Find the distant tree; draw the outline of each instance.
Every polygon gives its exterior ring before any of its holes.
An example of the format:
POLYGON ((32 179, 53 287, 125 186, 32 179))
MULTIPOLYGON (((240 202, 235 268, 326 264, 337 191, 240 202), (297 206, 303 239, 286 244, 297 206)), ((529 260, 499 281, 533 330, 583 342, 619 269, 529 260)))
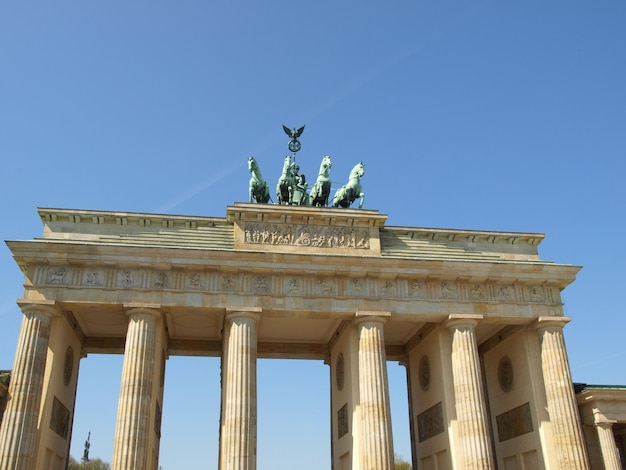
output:
POLYGON ((67 470, 111 470, 110 464, 105 462, 99 458, 91 459, 86 463, 79 462, 70 455, 67 470))
POLYGON ((398 454, 394 454, 394 456, 395 470, 410 470, 412 469, 411 464, 398 454))

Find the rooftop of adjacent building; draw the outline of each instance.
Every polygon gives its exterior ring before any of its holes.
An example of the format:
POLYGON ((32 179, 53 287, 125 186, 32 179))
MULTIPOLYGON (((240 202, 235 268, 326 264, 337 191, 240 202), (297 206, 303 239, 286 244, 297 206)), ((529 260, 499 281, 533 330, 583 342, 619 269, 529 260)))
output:
MULTIPOLYGON (((626 392, 626 385, 603 385, 580 383, 574 383, 574 389, 576 394, 589 391, 595 390, 600 391, 604 390, 607 391, 622 391, 626 392)), ((625 397, 626 400, 626 394, 625 397)))

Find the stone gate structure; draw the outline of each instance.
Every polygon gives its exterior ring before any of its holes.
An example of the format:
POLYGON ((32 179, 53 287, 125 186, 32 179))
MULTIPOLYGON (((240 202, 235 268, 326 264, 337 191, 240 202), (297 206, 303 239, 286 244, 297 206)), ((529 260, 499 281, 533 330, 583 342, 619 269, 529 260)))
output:
POLYGON ((80 358, 92 353, 124 353, 112 469, 157 469, 166 364, 170 355, 220 356, 222 361, 222 391, 219 468, 223 470, 256 468, 256 358, 304 358, 324 360, 331 366, 332 469, 386 470, 394 467, 386 363, 399 360, 407 370, 413 466, 422 469, 585 469, 589 467, 563 336, 564 318, 560 292, 574 280, 579 268, 540 260, 537 248, 544 237, 540 234, 449 230, 386 226, 386 216, 376 211, 235 203, 222 218, 39 208, 44 237, 7 243, 26 278, 23 298, 18 301, 24 315, 9 391, 10 397, 0 431, 0 470, 65 468, 69 449, 80 358))

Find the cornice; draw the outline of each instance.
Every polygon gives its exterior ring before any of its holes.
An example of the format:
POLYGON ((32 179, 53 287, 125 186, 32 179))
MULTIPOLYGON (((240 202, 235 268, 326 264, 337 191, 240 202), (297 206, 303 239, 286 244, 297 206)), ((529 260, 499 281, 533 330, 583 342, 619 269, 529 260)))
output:
POLYGON ((538 245, 544 240, 546 234, 525 232, 512 232, 397 226, 385 226, 388 216, 375 210, 332 208, 320 208, 263 204, 234 203, 236 205, 227 207, 227 217, 212 217, 192 215, 181 215, 150 213, 52 208, 38 208, 37 210, 42 222, 67 222, 72 223, 89 222, 100 225, 121 225, 152 226, 196 228, 200 226, 211 226, 217 223, 232 223, 243 220, 282 223, 319 223, 326 225, 383 227, 385 230, 405 234, 411 238, 420 238, 443 241, 458 241, 464 239, 470 242, 485 241, 489 243, 521 244, 538 245))
POLYGON ((589 385, 575 395, 578 405, 600 401, 615 401, 626 402, 626 386, 597 386, 589 385))
POLYGON ((89 222, 100 225, 131 225, 144 226, 159 225, 165 227, 172 227, 177 226, 189 228, 194 228, 200 225, 206 225, 208 226, 217 222, 226 222, 226 218, 198 216, 165 214, 129 212, 90 210, 47 208, 38 208, 37 210, 42 222, 46 223, 51 222, 68 222, 72 223, 89 222))

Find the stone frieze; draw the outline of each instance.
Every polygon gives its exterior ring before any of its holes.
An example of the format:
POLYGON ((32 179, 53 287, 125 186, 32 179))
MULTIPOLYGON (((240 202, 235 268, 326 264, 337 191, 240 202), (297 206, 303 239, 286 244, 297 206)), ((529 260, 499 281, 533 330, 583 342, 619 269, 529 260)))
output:
POLYGON ((340 277, 308 275, 296 276, 281 273, 263 274, 250 273, 188 272, 181 270, 170 271, 143 269, 115 269, 62 266, 39 266, 36 271, 33 284, 55 288, 73 287, 92 288, 213 292, 246 294, 318 297, 355 297, 385 299, 405 299, 459 302, 480 302, 560 304, 558 288, 544 285, 526 284, 503 284, 492 282, 479 283, 468 281, 441 281, 419 278, 406 278, 386 279, 363 277, 340 277))
POLYGON ((244 231, 244 240, 247 244, 270 245, 278 246, 285 245, 304 247, 339 249, 345 248, 366 250, 370 248, 369 230, 362 228, 306 225, 290 224, 246 223, 244 231))

